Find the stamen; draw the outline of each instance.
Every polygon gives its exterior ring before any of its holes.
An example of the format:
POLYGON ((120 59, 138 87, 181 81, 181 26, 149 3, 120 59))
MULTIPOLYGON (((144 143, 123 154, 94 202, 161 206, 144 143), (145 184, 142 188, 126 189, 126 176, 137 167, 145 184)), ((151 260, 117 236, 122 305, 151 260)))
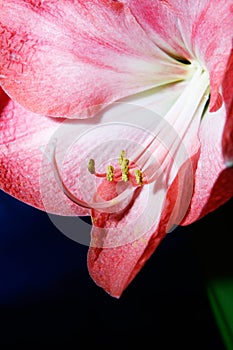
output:
POLYGON ((143 177, 142 172, 138 169, 137 168, 134 172, 135 174, 136 182, 138 185, 142 185, 143 183, 143 177))
POLYGON ((106 176, 107 180, 111 182, 112 180, 113 182, 114 176, 114 167, 112 165, 108 165, 107 167, 107 171, 106 176))
POLYGON ((121 166, 123 161, 126 157, 126 153, 123 149, 120 154, 120 156, 118 160, 119 165, 121 166))
POLYGON ((122 180, 126 182, 129 180, 129 160, 126 158, 125 157, 122 161, 121 167, 122 173, 122 180))
MULTIPOLYGON (((63 180, 57 163, 55 154, 56 146, 56 142, 52 144, 51 143, 52 149, 49 151, 51 151, 51 155, 45 154, 51 163, 54 173, 54 175, 56 179, 59 186, 65 195, 74 203, 84 208, 100 210, 107 212, 114 212, 114 208, 119 204, 129 198, 129 201, 132 197, 133 191, 133 187, 129 186, 122 192, 115 197, 114 200, 101 201, 95 202, 97 201, 89 202, 89 203, 82 200, 70 192, 63 180)), ((89 162, 93 165, 93 161, 89 162)), ((98 176, 98 174, 95 173, 95 176, 98 176)), ((99 175, 102 177, 102 174, 99 175)))
MULTIPOLYGON (((95 169, 95 163, 94 159, 90 159, 88 163, 88 171, 92 174, 93 174, 97 177, 105 177, 108 181, 112 182, 113 181, 117 182, 122 181, 127 182, 132 179, 133 179, 133 177, 130 172, 130 169, 135 168, 135 163, 131 163, 126 157, 126 151, 122 150, 118 159, 118 162, 121 166, 121 171, 117 170, 115 171, 114 167, 111 164, 107 166, 107 170, 106 173, 102 174, 103 173, 97 173, 95 169)), ((133 186, 138 185, 143 185, 143 174, 140 169, 136 169, 135 171, 134 169, 135 177, 132 183, 133 186), (136 180, 136 185, 135 183, 136 180)))
POLYGON ((94 159, 90 159, 88 163, 88 170, 91 174, 95 174, 95 163, 94 159))

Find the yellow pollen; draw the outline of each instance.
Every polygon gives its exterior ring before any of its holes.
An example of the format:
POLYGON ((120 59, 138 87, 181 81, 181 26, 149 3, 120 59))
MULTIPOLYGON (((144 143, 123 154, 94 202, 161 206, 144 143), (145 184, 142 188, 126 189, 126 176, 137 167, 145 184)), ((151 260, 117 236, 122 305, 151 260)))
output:
POLYGON ((107 170, 106 177, 108 181, 113 181, 114 175, 114 167, 112 165, 108 165, 107 168, 107 170))
POLYGON ((91 174, 95 174, 95 163, 94 159, 90 159, 88 163, 88 170, 91 174))
POLYGON ((128 177, 129 171, 129 166, 128 168, 129 162, 130 161, 126 158, 123 158, 121 166, 122 176, 122 180, 126 182, 129 180, 129 175, 128 177))
POLYGON ((142 185, 143 183, 143 177, 142 172, 138 169, 137 168, 134 172, 135 174, 136 182, 138 185, 142 185))
POLYGON ((123 149, 120 154, 120 156, 118 160, 119 165, 121 166, 123 161, 124 160, 126 156, 126 153, 123 149))
MULTIPOLYGON (((121 169, 121 177, 122 181, 126 182, 129 181, 129 175, 130 177, 129 169, 129 165, 130 161, 126 157, 126 151, 122 150, 118 159, 121 169)), ((95 163, 94 159, 90 159, 88 162, 88 170, 91 174, 95 174, 97 177, 101 177, 106 176, 106 178, 109 182, 114 181, 114 176, 115 170, 113 166, 108 164, 106 174, 100 174, 96 173, 95 168, 95 163)), ((137 168, 134 172, 135 176, 135 180, 138 185, 143 185, 143 176, 142 172, 138 169, 137 168)), ((116 176, 115 180, 118 181, 120 180, 117 180, 118 176, 116 176)))

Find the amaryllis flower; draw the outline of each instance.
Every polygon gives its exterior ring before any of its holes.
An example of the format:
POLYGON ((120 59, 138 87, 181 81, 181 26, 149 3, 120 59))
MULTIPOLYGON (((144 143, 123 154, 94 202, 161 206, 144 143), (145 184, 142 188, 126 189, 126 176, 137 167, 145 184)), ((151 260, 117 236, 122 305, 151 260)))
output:
POLYGON ((90 274, 94 281, 112 296, 119 297, 143 266, 167 233, 177 225, 187 225, 199 219, 224 203, 233 195, 232 177, 233 173, 233 56, 232 45, 233 5, 231 0, 160 0, 129 0, 121 1, 99 0, 58 0, 2 0, 0 7, 0 114, 0 185, 3 190, 22 201, 39 209, 63 216, 74 216, 92 215, 92 238, 88 254, 88 266, 90 274))

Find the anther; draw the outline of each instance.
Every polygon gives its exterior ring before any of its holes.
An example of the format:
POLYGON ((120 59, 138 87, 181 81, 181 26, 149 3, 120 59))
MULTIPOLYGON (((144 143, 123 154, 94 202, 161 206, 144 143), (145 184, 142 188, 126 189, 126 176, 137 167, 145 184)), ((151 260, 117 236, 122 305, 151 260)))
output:
POLYGON ((112 165, 108 165, 107 168, 107 170, 106 177, 108 181, 113 181, 114 177, 114 167, 112 165))
POLYGON ((122 180, 126 182, 129 180, 129 169, 128 164, 129 166, 129 160, 125 158, 122 161, 121 167, 122 175, 122 180))
POLYGON ((137 168, 134 172, 135 174, 136 182, 138 185, 142 185, 143 183, 143 177, 142 172, 138 169, 137 168))
POLYGON ((95 174, 95 163, 94 159, 90 159, 88 163, 88 170, 91 174, 95 174))
POLYGON ((118 160, 119 165, 121 166, 123 161, 126 157, 126 153, 123 149, 120 154, 120 156, 118 160))

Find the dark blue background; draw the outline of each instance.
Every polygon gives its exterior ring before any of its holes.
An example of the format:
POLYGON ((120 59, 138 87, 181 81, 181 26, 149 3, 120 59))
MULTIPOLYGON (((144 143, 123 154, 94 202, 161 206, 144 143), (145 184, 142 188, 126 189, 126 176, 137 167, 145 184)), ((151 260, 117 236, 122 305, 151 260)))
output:
POLYGON ((231 201, 195 224, 186 227, 178 228, 167 236, 141 271, 119 299, 112 298, 94 283, 88 274, 86 263, 87 247, 70 240, 54 227, 46 214, 20 202, 0 191, 0 218, 1 222, 0 249, 0 345, 11 345, 28 344, 32 345, 61 344, 81 346, 81 341, 92 342, 96 345, 103 346, 105 342, 111 349, 113 344, 117 347, 142 342, 145 348, 150 341, 152 349, 198 349, 225 350, 208 299, 206 288, 211 260, 207 257, 214 243, 222 240, 213 231, 212 224, 222 227, 219 236, 232 229, 230 224, 233 205, 231 201))

